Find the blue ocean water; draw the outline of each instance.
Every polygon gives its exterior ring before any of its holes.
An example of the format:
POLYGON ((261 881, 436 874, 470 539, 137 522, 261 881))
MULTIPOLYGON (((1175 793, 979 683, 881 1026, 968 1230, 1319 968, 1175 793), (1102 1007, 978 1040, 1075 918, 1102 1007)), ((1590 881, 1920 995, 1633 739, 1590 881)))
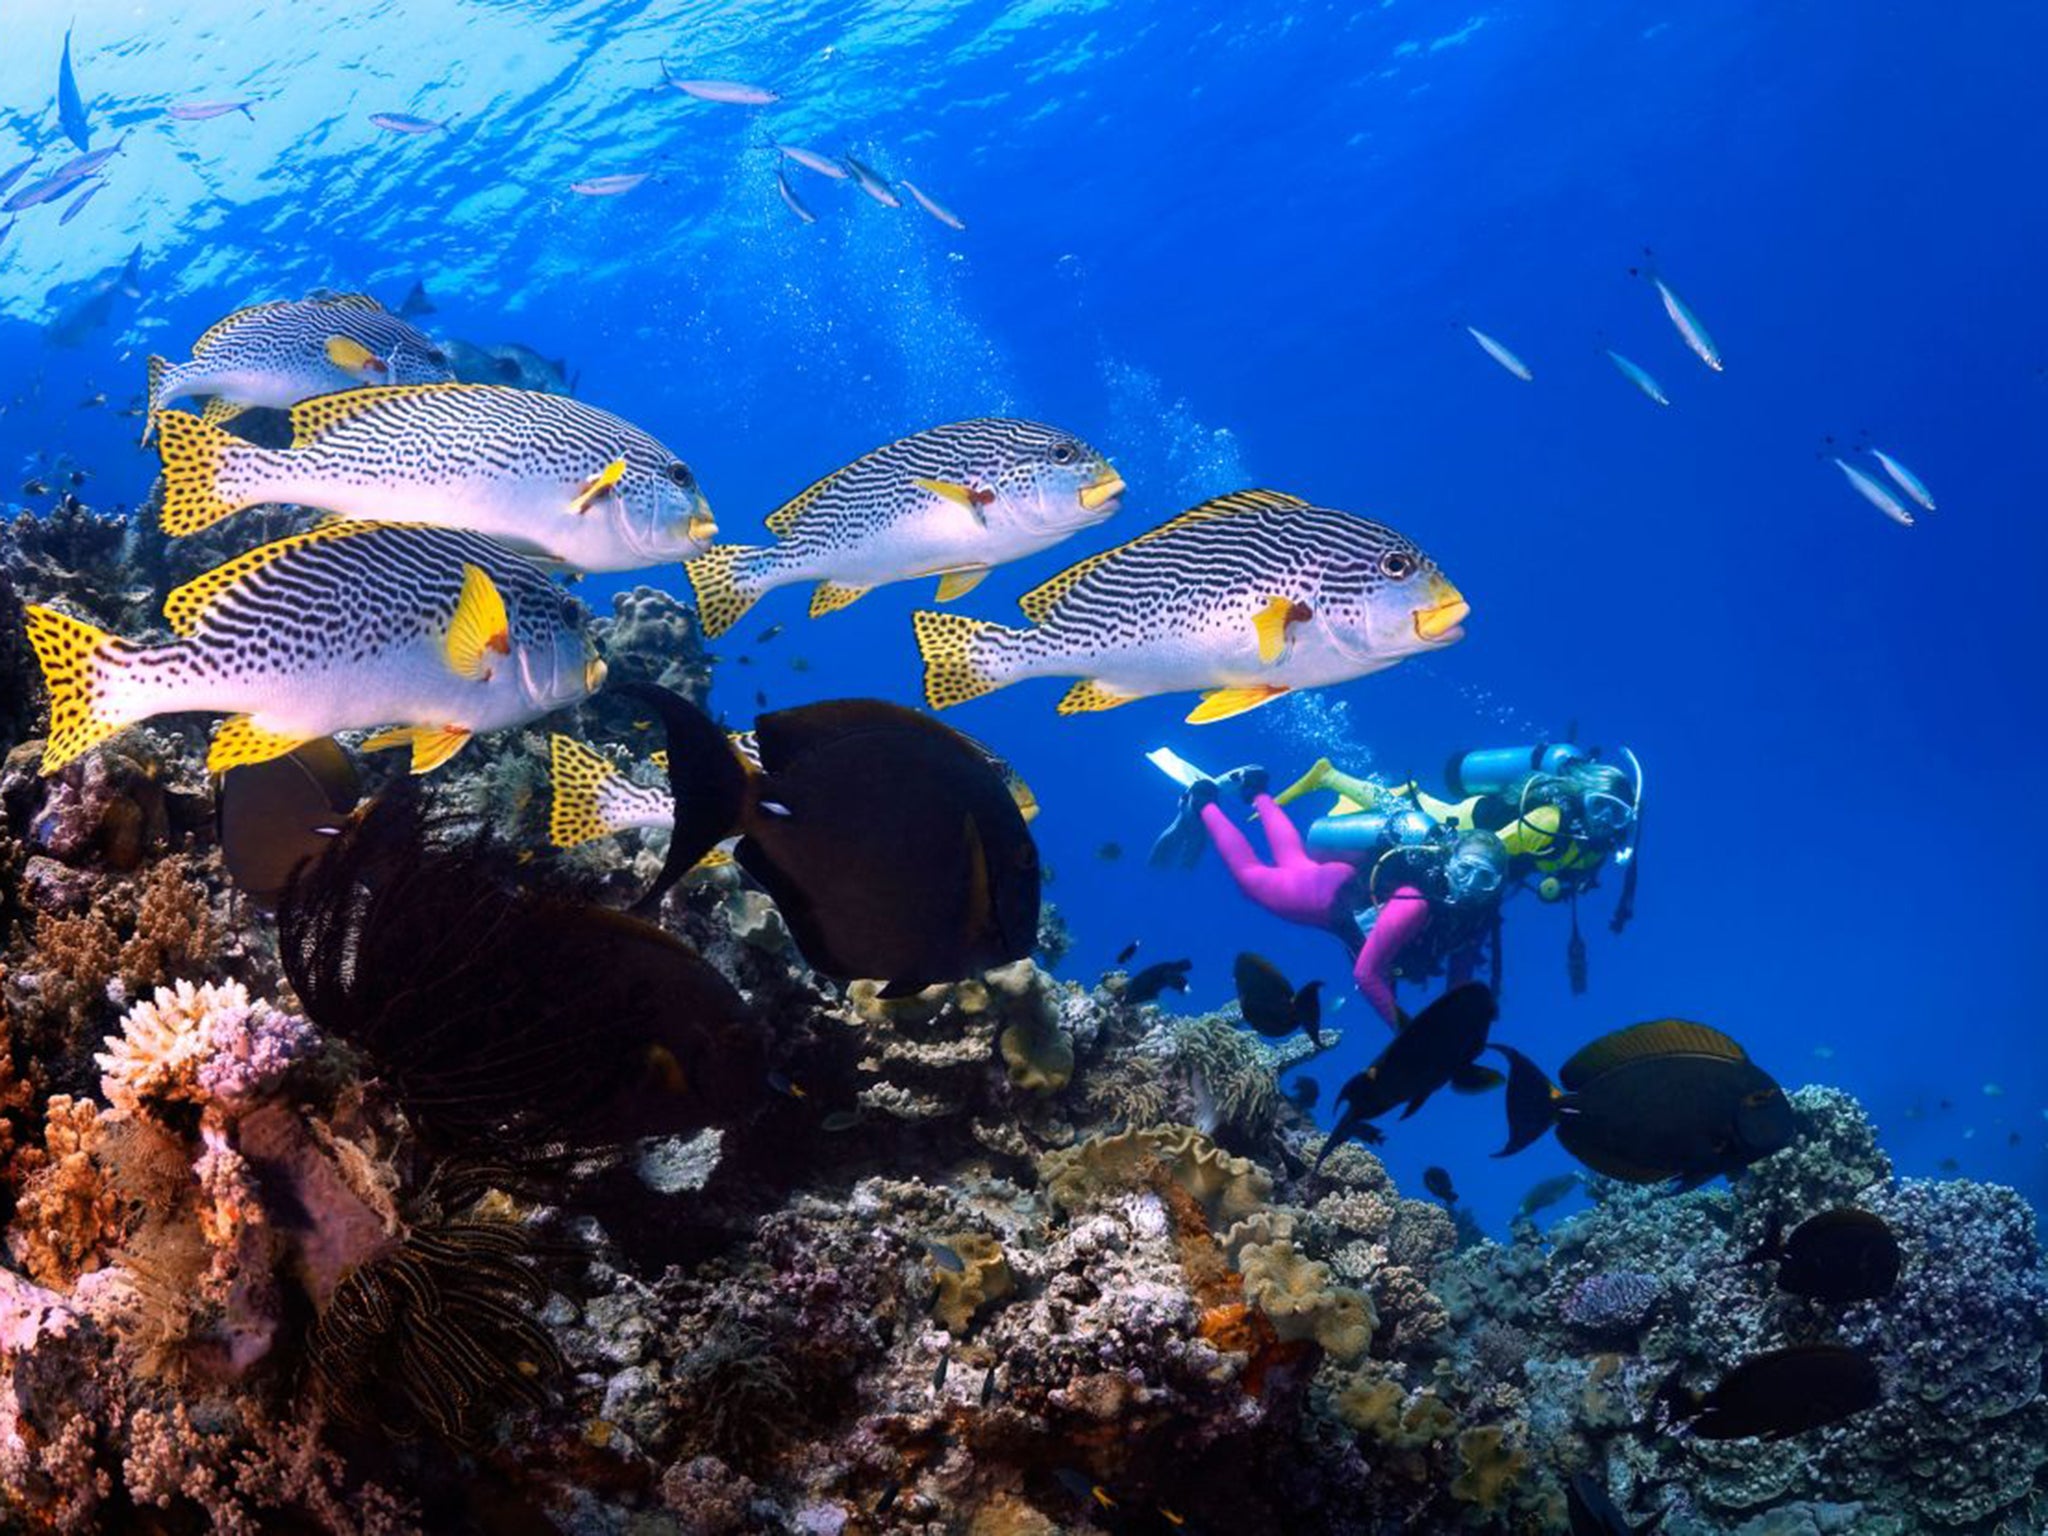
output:
MULTIPOLYGON (((1587 902, 1590 990, 1567 987, 1564 914, 1521 897, 1509 907, 1501 1035, 1548 1063, 1616 1024, 1676 1013, 1722 1025, 1785 1082, 1834 1081, 1869 1103, 1903 1172, 1959 1168, 2048 1198, 2048 1095, 2035 958, 2047 913, 2028 800, 2043 761, 2038 603, 2048 537, 2025 492, 2048 470, 2048 321, 2040 302, 2048 128, 2035 106, 2048 15, 2025 3, 1428 4, 1329 6, 484 3, 273 4, 10 6, 0 58, 0 165, 65 160, 54 89, 66 24, 96 146, 127 140, 78 218, 30 209, 0 239, 0 494, 13 501, 53 453, 89 469, 95 504, 142 498, 155 467, 115 408, 139 389, 148 352, 175 354, 229 308, 322 285, 399 298, 424 280, 440 333, 565 356, 583 397, 644 424, 687 456, 734 537, 815 476, 908 429, 993 410, 1059 422, 1107 451, 1132 488, 1114 522, 1038 561, 1000 572, 960 606, 999 619, 1034 581, 1211 493, 1261 483, 1388 520, 1433 554, 1474 605, 1465 642, 1381 676, 1197 730, 1174 698, 1062 721, 1056 684, 1025 684, 949 716, 1015 761, 1046 808, 1036 827, 1077 942, 1066 972, 1090 976, 1135 937, 1143 960, 1192 957, 1190 1007, 1222 1004, 1241 947, 1348 992, 1342 951, 1250 908, 1216 864, 1168 876, 1142 859, 1173 798, 1141 753, 1167 743, 1209 768, 1259 760, 1284 780, 1326 751, 1348 767, 1431 777, 1455 749, 1562 737, 1633 747, 1648 776, 1638 918, 1620 939, 1604 929, 1615 881, 1587 902), (791 168, 817 223, 799 224, 777 199, 769 137, 856 154, 958 210, 965 232, 791 168), (1865 432, 1925 475, 1941 505, 1908 531, 1860 501, 1818 449, 1865 432), (1721 344, 1725 374, 1700 366, 1631 268, 1646 244, 1721 344), (760 81, 784 97, 765 109, 690 101, 661 86, 662 60, 678 74, 760 81), (1660 410, 1612 371, 1603 345, 1646 365, 1672 398, 1660 410), (167 104, 246 95, 254 116, 171 122, 167 104), (577 198, 571 180, 645 169, 657 177, 618 199, 577 198), (1518 383, 1472 345, 1466 323, 1502 338, 1536 374, 1518 383), (390 136, 367 119, 394 110, 454 122, 446 135, 390 136)), ((852 693, 916 702, 920 675, 907 616, 930 592, 905 584, 813 624, 794 590, 774 595, 724 645, 717 701, 732 713, 852 693)), ((1404 1186, 1440 1162, 1495 1229, 1531 1180, 1569 1166, 1553 1142, 1498 1164, 1499 1101, 1442 1097, 1384 1148, 1404 1186)), ((1317 1069, 1333 1089, 1383 1038, 1357 999, 1335 1018, 1350 1038, 1317 1069)))

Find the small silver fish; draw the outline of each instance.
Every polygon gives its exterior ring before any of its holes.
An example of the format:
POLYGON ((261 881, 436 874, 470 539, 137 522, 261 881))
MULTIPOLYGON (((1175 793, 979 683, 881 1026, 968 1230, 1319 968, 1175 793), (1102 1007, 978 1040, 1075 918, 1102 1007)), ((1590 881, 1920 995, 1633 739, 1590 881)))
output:
POLYGON ((846 167, 861 190, 877 202, 889 208, 900 208, 901 202, 889 185, 872 169, 850 154, 842 158, 846 167))
POLYGON ((1837 456, 1832 460, 1847 480, 1865 499, 1895 522, 1906 527, 1914 527, 1915 519, 1905 506, 1884 487, 1862 471, 1837 456))
POLYGON ((703 101, 730 105, 761 106, 773 104, 781 99, 779 94, 763 87, 736 81, 716 79, 678 79, 669 70, 664 59, 661 66, 664 80, 677 91, 703 101))
MULTIPOLYGON (((0 193, 7 193, 35 163, 37 157, 32 155, 0 174, 0 193)), ((835 167, 832 174, 843 177, 844 172, 835 167)))
POLYGON ((589 197, 616 197, 632 191, 647 181, 652 173, 643 172, 604 175, 570 183, 570 190, 579 195, 589 197))
MULTIPOLYGON (((1632 270, 1650 281, 1657 292, 1667 315, 1685 343, 1704 364, 1716 372, 1723 371, 1723 362, 1716 346, 1699 319, 1662 278, 1653 264, 1632 270)), ((1646 250, 1645 255, 1648 259, 1652 254, 1646 250)))
POLYGON ((1605 350, 1615 367, 1648 398, 1661 406, 1668 406, 1670 401, 1656 381, 1642 367, 1610 348, 1605 350))
POLYGON ((1496 339, 1468 324, 1465 329, 1482 349, 1505 370, 1518 379, 1527 382, 1533 381, 1533 374, 1524 362, 1512 351, 1496 339))
POLYGON ((126 134, 113 145, 75 157, 56 170, 52 175, 25 188, 0 205, 0 212, 15 213, 52 201, 66 195, 75 184, 92 175, 123 149, 126 134))
MULTIPOLYGON (((808 149, 772 140, 770 145, 783 156, 816 173, 835 180, 845 180, 849 173, 844 167, 828 157, 808 149)), ((0 190, 4 190, 4 183, 0 183, 0 190)))
POLYGON ((92 179, 86 183, 83 191, 65 210, 58 221, 60 226, 67 224, 80 212, 105 185, 104 179, 92 179))
POLYGON ((1878 461, 1895 484, 1923 509, 1929 511, 1936 511, 1936 504, 1924 482, 1901 462, 1881 449, 1873 447, 1868 450, 1878 461))
POLYGON ((166 108, 166 115, 177 121, 192 122, 207 121, 238 112, 253 121, 253 115, 250 110, 252 102, 248 100, 222 100, 175 104, 166 108))
POLYGON ((906 179, 901 182, 902 187, 907 190, 922 209, 939 222, 955 230, 964 231, 967 226, 958 216, 924 192, 911 182, 906 179))
POLYGON ((776 172, 776 183, 781 202, 802 222, 807 224, 816 223, 816 215, 799 199, 790 185, 782 169, 778 166, 776 172))
POLYGON ((450 125, 449 121, 437 121, 406 113, 372 113, 369 118, 373 125, 388 132, 406 135, 421 135, 447 131, 450 125))

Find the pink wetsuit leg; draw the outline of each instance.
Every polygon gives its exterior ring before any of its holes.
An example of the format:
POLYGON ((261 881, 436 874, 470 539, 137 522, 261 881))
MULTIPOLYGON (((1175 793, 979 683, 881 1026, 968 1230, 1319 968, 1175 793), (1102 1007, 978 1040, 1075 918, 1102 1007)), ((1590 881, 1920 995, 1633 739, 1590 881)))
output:
POLYGON ((1355 872, 1346 864, 1316 862, 1304 853, 1283 810, 1261 795, 1259 805, 1270 845, 1274 846, 1275 864, 1262 863, 1243 833, 1217 804, 1201 806, 1199 814, 1227 869, 1247 897, 1282 919, 1316 927, 1330 927, 1338 893, 1355 872), (1276 838, 1273 829, 1284 826, 1286 830, 1276 838))
POLYGON ((1354 983, 1390 1026, 1398 1026, 1398 1010, 1393 991, 1391 972, 1401 953, 1429 923, 1428 899, 1414 886, 1400 886, 1382 904, 1353 966, 1354 983))

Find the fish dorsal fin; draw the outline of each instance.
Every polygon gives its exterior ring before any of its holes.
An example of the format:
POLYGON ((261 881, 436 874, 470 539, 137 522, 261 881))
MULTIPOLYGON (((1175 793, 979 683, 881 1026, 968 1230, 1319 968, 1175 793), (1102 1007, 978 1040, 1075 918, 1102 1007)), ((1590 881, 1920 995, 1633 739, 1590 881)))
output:
POLYGON ((230 329, 242 322, 256 316, 281 310, 294 301, 287 300, 273 300, 246 306, 231 312, 214 323, 195 340, 192 350, 195 356, 210 343, 219 339, 230 329))
POLYGON ((1738 1062, 1748 1059, 1740 1046, 1731 1038, 1707 1026, 1683 1020, 1658 1020, 1627 1027, 1595 1040, 1567 1060, 1560 1070, 1559 1081, 1568 1090, 1576 1090, 1605 1072, 1629 1062, 1674 1055, 1703 1056, 1738 1062))
POLYGON ((238 556, 172 590, 166 598, 162 612, 174 633, 187 638, 194 634, 209 605, 253 573, 310 544, 360 535, 398 525, 334 520, 306 532, 279 539, 238 556))
POLYGON ((490 391, 500 386, 449 382, 406 385, 388 385, 345 389, 313 397, 294 405, 289 412, 293 436, 292 449, 303 449, 340 424, 360 418, 392 401, 430 393, 490 391))
POLYGON ((835 481, 846 471, 842 468, 825 475, 784 503, 765 519, 765 526, 779 537, 786 537, 793 531, 803 515, 816 504, 835 481))
POLYGON ((1033 623, 1043 623, 1072 589, 1092 572, 1136 546, 1155 540, 1195 523, 1247 512, 1282 510, 1308 506, 1306 501, 1282 492, 1259 489, 1248 489, 1213 498, 1185 511, 1139 536, 1076 563, 1019 597, 1019 606, 1033 623))
POLYGON ((381 313, 386 312, 384 305, 374 297, 360 293, 323 293, 314 297, 310 301, 334 307, 347 308, 381 313))

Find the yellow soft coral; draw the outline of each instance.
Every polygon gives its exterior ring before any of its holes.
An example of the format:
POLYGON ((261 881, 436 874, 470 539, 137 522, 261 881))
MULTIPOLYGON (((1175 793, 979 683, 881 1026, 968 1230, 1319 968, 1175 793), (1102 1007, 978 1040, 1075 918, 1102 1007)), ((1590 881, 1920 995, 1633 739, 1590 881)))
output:
POLYGON ((1038 1171, 1051 1200, 1064 1210, 1073 1211, 1146 1185, 1155 1177, 1165 1177, 1196 1200, 1213 1231, 1251 1215, 1270 1200, 1272 1177, 1251 1160, 1230 1155, 1190 1126, 1167 1124, 1105 1136, 1092 1136, 1072 1147, 1051 1152, 1038 1161, 1038 1171))
POLYGON ((1501 1425, 1488 1425, 1469 1430, 1458 1437, 1458 1449, 1464 1468, 1451 1484, 1451 1495, 1489 1515, 1498 1511, 1521 1472, 1526 1458, 1521 1451, 1507 1445, 1505 1431, 1501 1425))
POLYGON ((938 1295, 932 1311, 942 1324, 957 1337, 966 1334, 976 1313, 983 1307, 1009 1296, 1014 1289, 1015 1279, 1001 1245, 995 1239, 984 1234, 969 1232, 942 1238, 943 1244, 960 1258, 962 1268, 957 1272, 940 1266, 936 1272, 938 1295))
POLYGON ((1244 1247, 1239 1256, 1246 1298, 1269 1318, 1282 1340, 1315 1340, 1333 1359, 1346 1364, 1363 1357, 1378 1321, 1371 1298, 1359 1291, 1334 1284, 1330 1266, 1307 1258, 1288 1240, 1244 1247))

